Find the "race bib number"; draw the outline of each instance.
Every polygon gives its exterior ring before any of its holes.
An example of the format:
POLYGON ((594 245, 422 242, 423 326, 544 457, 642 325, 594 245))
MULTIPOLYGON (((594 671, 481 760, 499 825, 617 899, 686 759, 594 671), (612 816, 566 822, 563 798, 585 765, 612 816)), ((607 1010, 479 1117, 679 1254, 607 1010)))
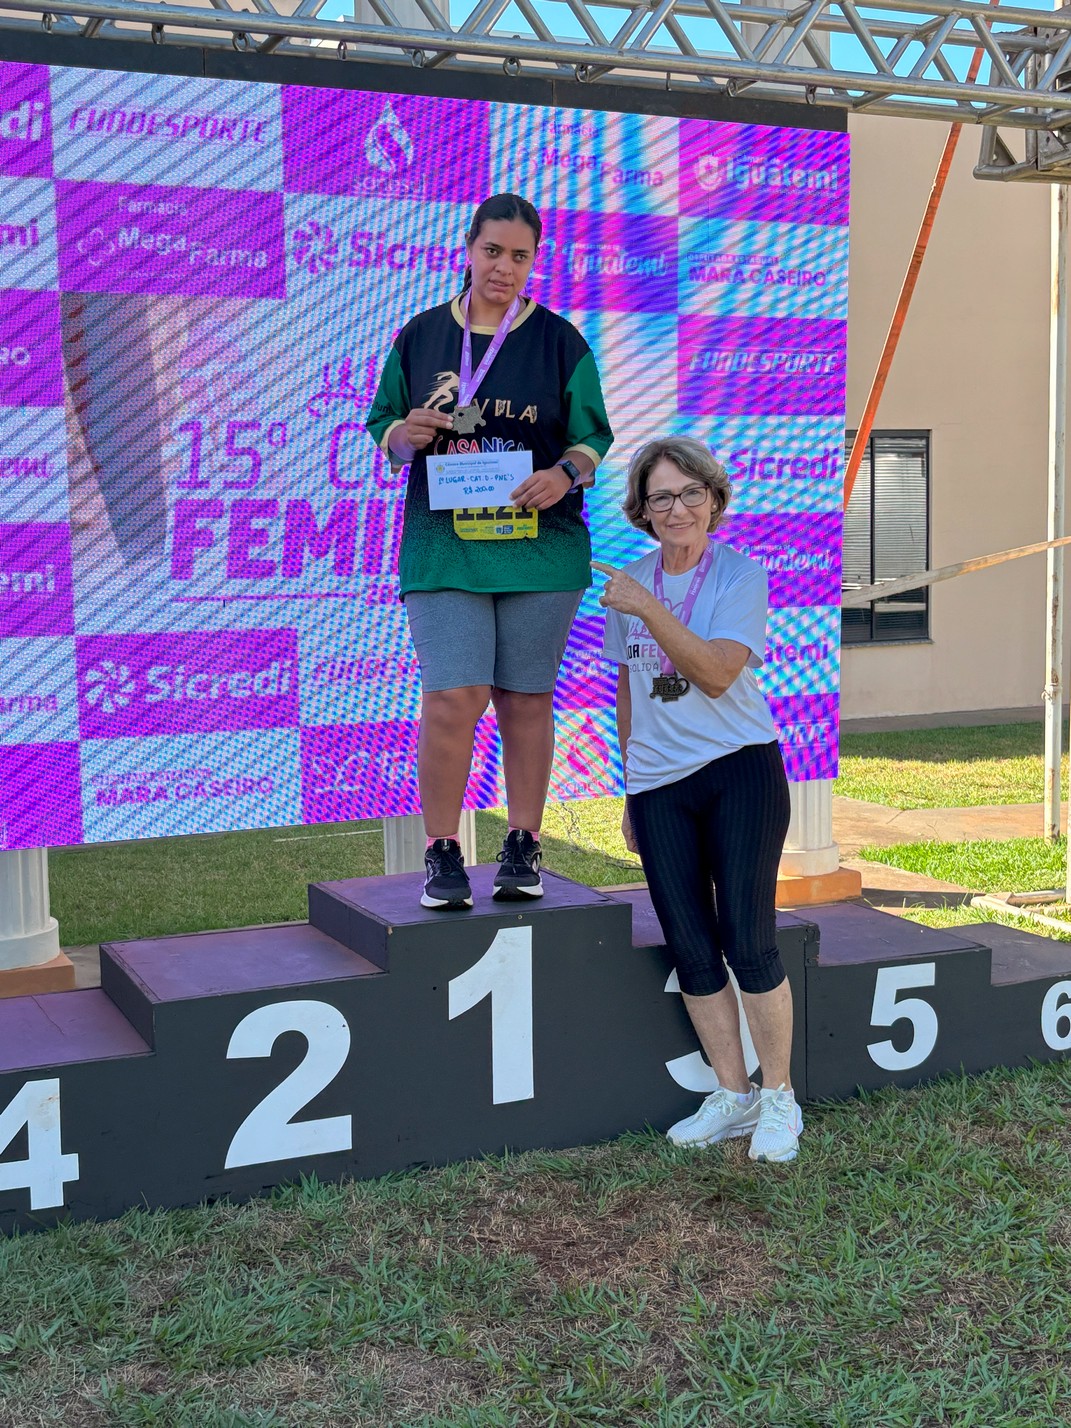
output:
POLYGON ((453 510, 454 533, 464 540, 508 540, 538 537, 538 512, 534 510, 522 510, 506 506, 499 507, 463 508, 453 510))

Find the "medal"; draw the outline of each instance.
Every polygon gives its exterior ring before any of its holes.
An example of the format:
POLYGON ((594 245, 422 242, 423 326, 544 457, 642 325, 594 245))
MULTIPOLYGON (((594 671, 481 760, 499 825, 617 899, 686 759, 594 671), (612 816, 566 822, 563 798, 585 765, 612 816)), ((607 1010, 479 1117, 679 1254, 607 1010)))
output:
POLYGON ((691 683, 675 673, 665 674, 653 677, 650 698, 660 698, 663 703, 671 702, 678 699, 688 692, 691 683))
MULTIPOLYGON (((670 659, 659 648, 659 657, 662 673, 652 679, 651 699, 659 698, 663 703, 673 702, 687 694, 691 686, 688 680, 679 675, 670 659)), ((680 621, 687 628, 700 590, 713 564, 713 551, 709 540, 691 581, 681 610, 680 621)), ((662 555, 660 551, 656 563, 653 582, 653 593, 661 605, 670 608, 664 592, 662 555)))
POLYGON ((452 430, 460 435, 470 435, 474 433, 477 427, 485 424, 479 404, 474 401, 464 406, 457 405, 452 416, 452 430))
POLYGON ((461 434, 472 434, 484 421, 481 409, 474 399, 479 386, 487 375, 504 342, 513 322, 521 310, 522 305, 520 297, 515 297, 503 316, 474 375, 472 361, 472 346, 470 320, 471 299, 464 301, 465 320, 462 343, 457 403, 454 414, 454 430, 461 434))

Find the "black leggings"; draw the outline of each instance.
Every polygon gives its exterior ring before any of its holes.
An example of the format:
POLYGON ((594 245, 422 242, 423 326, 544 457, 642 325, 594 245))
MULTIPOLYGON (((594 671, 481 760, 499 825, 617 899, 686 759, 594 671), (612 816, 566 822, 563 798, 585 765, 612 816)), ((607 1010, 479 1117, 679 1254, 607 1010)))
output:
POLYGON ((681 990, 691 996, 705 996, 722 990, 728 982, 727 961, 743 991, 757 994, 775 989, 786 977, 776 944, 775 895, 778 866, 789 821, 789 791, 779 746, 773 743, 749 746, 717 759, 681 780, 628 797, 630 818, 656 913, 677 969, 681 990))

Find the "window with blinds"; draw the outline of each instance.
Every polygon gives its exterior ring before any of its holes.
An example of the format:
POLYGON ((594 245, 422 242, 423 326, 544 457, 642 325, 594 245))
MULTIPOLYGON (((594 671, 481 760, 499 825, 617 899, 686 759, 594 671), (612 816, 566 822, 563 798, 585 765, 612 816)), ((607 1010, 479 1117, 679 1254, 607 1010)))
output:
MULTIPOLYGON (((844 521, 842 584, 846 590, 927 569, 929 553, 929 431, 879 431, 872 434, 863 458, 844 521)), ((929 637, 929 588, 922 587, 874 602, 867 607, 842 610, 842 641, 848 643, 925 639, 929 637)), ((849 433, 846 440, 846 460, 854 434, 849 433)))

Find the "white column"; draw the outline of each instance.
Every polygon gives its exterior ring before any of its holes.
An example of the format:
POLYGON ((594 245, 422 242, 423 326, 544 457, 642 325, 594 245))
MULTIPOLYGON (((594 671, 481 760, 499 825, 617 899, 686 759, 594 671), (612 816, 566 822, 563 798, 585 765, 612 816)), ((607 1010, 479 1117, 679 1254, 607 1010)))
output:
POLYGON ((49 963, 60 954, 60 945, 57 920, 50 915, 47 849, 29 849, 14 851, 0 851, 0 971, 49 963))
MULTIPOLYGON (((426 840, 422 816, 418 814, 384 819, 383 827, 385 870, 387 874, 423 871, 426 840)), ((462 812, 459 832, 461 848, 466 866, 471 868, 477 862, 475 816, 472 810, 462 812)))
POLYGON ((833 783, 829 778, 790 784, 791 806, 790 824, 780 865, 781 875, 789 877, 808 877, 836 872, 840 864, 840 850, 833 838, 832 803, 833 783))
MULTIPOLYGON (((1067 185, 1054 185, 1051 192, 1051 266, 1049 421, 1049 451, 1047 539, 1056 540, 1065 534, 1065 513, 1068 326, 1067 274, 1069 231, 1069 210, 1067 185)), ((1044 698, 1045 732, 1043 833, 1050 842, 1060 835, 1061 823, 1061 755, 1063 702, 1064 548, 1046 552, 1046 601, 1048 633, 1044 698)))

